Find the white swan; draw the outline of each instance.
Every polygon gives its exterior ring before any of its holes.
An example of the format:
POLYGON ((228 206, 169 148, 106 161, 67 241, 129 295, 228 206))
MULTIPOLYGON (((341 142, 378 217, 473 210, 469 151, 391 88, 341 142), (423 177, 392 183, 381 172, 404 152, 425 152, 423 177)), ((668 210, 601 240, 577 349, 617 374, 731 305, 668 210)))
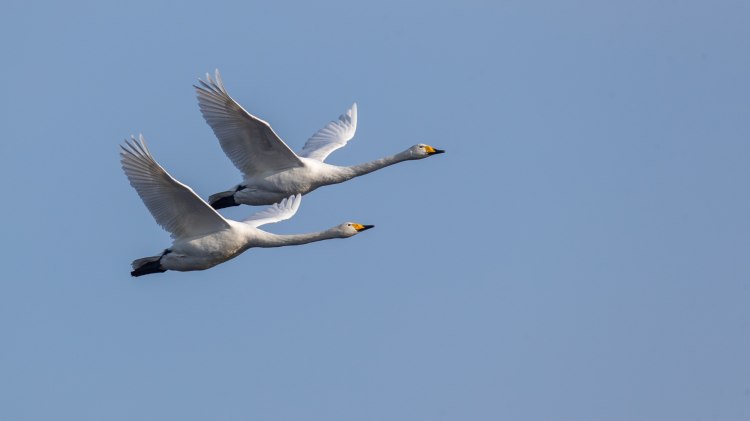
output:
POLYGON ((171 234, 174 243, 160 255, 137 259, 132 264, 131 276, 138 276, 170 270, 187 271, 207 269, 237 256, 252 247, 275 247, 304 244, 327 239, 350 237, 373 226, 354 223, 345 223, 321 232, 292 235, 276 235, 257 229, 262 225, 289 219, 296 213, 301 201, 301 195, 291 196, 241 222, 225 219, 188 187, 172 177, 153 159, 141 135, 137 141, 133 136, 131 143, 126 140, 121 152, 122 167, 129 180, 158 224, 171 234))
POLYGON ((274 203, 292 194, 305 194, 321 186, 340 183, 402 161, 422 159, 445 151, 423 144, 418 144, 398 154, 354 166, 334 166, 323 162, 331 152, 344 146, 355 134, 357 122, 357 110, 356 103, 337 121, 333 121, 317 132, 307 141, 299 155, 295 154, 273 130, 269 124, 247 112, 231 98, 225 88, 217 69, 214 80, 207 73, 205 82, 199 79, 201 86, 195 86, 201 113, 216 135, 224 152, 243 174, 244 181, 230 190, 211 195, 208 202, 216 209, 244 204, 251 205, 264 205, 274 203))

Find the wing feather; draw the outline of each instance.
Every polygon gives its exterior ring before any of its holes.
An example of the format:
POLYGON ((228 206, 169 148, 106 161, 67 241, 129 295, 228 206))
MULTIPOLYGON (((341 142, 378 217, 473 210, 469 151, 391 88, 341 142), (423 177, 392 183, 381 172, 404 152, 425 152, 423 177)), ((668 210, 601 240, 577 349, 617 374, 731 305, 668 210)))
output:
POLYGON ((171 234, 172 238, 184 238, 203 235, 229 228, 229 223, 190 188, 176 180, 169 174, 154 160, 147 147, 142 135, 137 139, 132 136, 130 141, 126 140, 125 145, 121 145, 121 161, 122 167, 128 179, 158 224, 171 234))
POLYGON ((295 194, 263 210, 252 215, 242 222, 254 227, 258 227, 265 224, 274 223, 289 219, 297 212, 301 202, 301 194, 295 194))
POLYGON ((237 168, 247 177, 257 176, 303 165, 299 158, 281 139, 273 130, 270 124, 244 110, 227 92, 217 68, 214 81, 208 73, 205 81, 199 80, 200 86, 195 86, 200 110, 205 120, 213 130, 218 139, 223 150, 237 168))
POLYGON ((355 102, 346 113, 341 115, 337 121, 331 121, 324 127, 317 132, 306 142, 300 155, 309 158, 318 160, 323 162, 330 153, 346 145, 348 141, 352 139, 355 134, 357 125, 357 105, 355 102))

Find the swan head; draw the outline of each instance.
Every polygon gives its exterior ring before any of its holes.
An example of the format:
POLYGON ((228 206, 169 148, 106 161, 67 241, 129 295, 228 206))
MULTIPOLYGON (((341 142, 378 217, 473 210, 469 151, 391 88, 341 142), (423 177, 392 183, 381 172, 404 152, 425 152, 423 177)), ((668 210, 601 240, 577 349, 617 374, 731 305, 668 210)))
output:
POLYGON ((347 238, 374 227, 374 225, 364 225, 357 223, 351 222, 347 222, 333 228, 337 233, 341 235, 342 238, 347 238))
POLYGON ((444 150, 437 149, 429 145, 425 144, 417 144, 408 149, 408 151, 411 155, 412 159, 422 159, 433 155, 440 154, 444 153, 444 150))

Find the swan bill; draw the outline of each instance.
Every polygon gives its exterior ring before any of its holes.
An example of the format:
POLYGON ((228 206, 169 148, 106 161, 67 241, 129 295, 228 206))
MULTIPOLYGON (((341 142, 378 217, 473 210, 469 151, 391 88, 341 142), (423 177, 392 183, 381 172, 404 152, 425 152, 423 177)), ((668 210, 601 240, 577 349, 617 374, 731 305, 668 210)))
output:
POLYGON ((440 150, 428 145, 429 146, 425 146, 425 151, 426 151, 428 155, 440 154, 445 153, 445 150, 440 150))
POLYGON ((359 232, 361 232, 370 229, 374 227, 374 225, 368 225, 356 224, 352 224, 353 227, 359 232))

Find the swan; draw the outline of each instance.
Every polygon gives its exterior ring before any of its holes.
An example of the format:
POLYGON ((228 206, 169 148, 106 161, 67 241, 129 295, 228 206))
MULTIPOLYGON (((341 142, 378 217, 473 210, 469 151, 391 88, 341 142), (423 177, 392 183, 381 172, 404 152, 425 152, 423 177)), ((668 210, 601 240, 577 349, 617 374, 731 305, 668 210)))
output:
POLYGON ((292 151, 273 130, 270 124, 249 113, 227 93, 218 70, 213 80, 208 73, 205 81, 199 79, 200 86, 195 85, 200 110, 204 118, 216 135, 224 152, 244 176, 244 180, 229 190, 211 195, 208 200, 213 208, 218 209, 244 204, 251 205, 268 205, 294 194, 306 194, 321 186, 340 183, 403 161, 421 159, 445 152, 425 144, 417 144, 397 154, 354 166, 337 166, 323 163, 329 154, 345 145, 355 134, 357 123, 357 107, 356 103, 336 121, 332 121, 309 138, 299 155, 292 151))
POLYGON ((301 201, 301 194, 290 196, 242 221, 235 221, 224 218, 196 194, 190 187, 177 181, 156 162, 150 153, 142 135, 137 139, 125 140, 125 146, 121 145, 121 165, 128 179, 158 224, 171 234, 173 241, 172 246, 164 250, 160 255, 141 258, 133 261, 131 275, 135 277, 169 270, 180 271, 205 270, 235 257, 252 247, 275 247, 304 244, 334 238, 347 238, 374 227, 350 222, 342 224, 320 232, 291 235, 278 235, 259 230, 258 226, 290 219, 297 211, 301 201))

